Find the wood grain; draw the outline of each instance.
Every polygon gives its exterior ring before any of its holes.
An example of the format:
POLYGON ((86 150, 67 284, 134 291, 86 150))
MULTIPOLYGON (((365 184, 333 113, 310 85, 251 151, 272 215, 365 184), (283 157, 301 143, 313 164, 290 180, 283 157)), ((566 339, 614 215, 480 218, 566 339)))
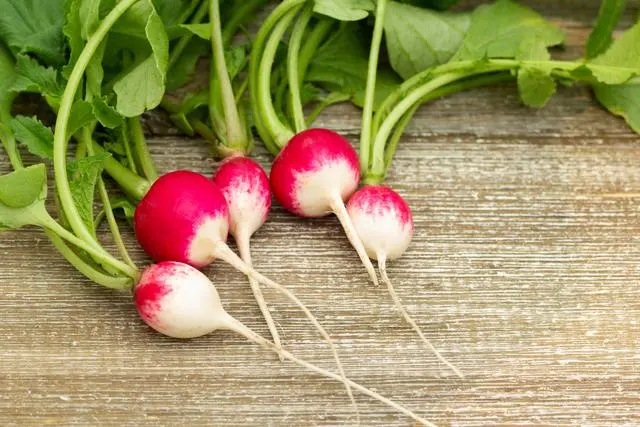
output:
MULTIPOLYGON (((263 273, 286 284, 312 309, 338 344, 349 377, 412 408, 438 425, 489 426, 640 425, 640 211, 637 198, 611 197, 617 193, 640 193, 640 140, 624 123, 601 110, 583 88, 562 89, 545 110, 533 111, 520 106, 514 86, 506 85, 453 96, 422 108, 401 143, 388 182, 409 200, 416 219, 416 238, 406 256, 390 265, 389 272, 406 306, 438 348, 467 375, 459 381, 430 355, 401 321, 384 290, 372 287, 333 217, 312 221, 293 218, 278 207, 253 240, 255 264, 263 273)), ((354 425, 355 417, 341 386, 286 363, 229 332, 189 341, 170 340, 152 332, 138 319, 129 297, 89 284, 57 255, 41 232, 29 229, 0 236, 0 425, 354 425)), ((163 113, 152 113, 145 120, 153 153, 162 172, 184 167, 209 174, 216 167, 203 141, 182 138, 170 128, 163 113)), ((328 349, 298 310, 274 292, 264 290, 287 346, 297 355, 334 370, 328 349)), ((228 311, 261 334, 268 333, 244 277, 218 263, 207 272, 216 283, 228 311)), ((597 2, 553 2, 549 0, 529 3, 570 30, 569 44, 563 55, 575 56, 597 9, 597 2)), ((359 127, 358 111, 341 105, 320 118, 319 125, 335 128, 356 141, 359 127)), ((363 425, 410 425, 410 421, 377 403, 359 396, 363 425)), ((126 238, 141 266, 147 261, 128 230, 126 238)), ((268 168, 269 156, 260 148, 255 155, 268 168)), ((1 157, 0 172, 8 171, 6 158, 1 157)))

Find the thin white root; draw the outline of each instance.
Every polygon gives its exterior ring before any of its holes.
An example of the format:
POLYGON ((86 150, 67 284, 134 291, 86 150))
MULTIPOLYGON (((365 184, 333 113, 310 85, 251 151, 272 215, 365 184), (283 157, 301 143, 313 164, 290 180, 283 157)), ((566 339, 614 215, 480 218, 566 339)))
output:
POLYGON ((406 322, 411 326, 421 339, 429 348, 437 358, 441 362, 451 369, 459 378, 464 378, 463 373, 457 368, 443 357, 431 342, 426 338, 421 329, 417 324, 410 316, 405 309, 389 279, 386 270, 386 256, 382 255, 378 255, 378 265, 383 281, 387 286, 389 292, 395 305, 400 312, 406 322))
POLYGON ((339 220, 343 228, 348 239, 356 251, 373 282, 377 287, 379 284, 378 278, 375 269, 353 224, 340 194, 336 194, 332 196, 331 208, 339 220))
POLYGON ((347 378, 343 375, 338 375, 330 371, 324 369, 298 358, 286 350, 277 348, 274 344, 257 334, 235 319, 230 316, 227 328, 245 337, 251 341, 267 349, 278 353, 287 359, 320 375, 337 380, 342 383, 348 388, 353 388, 370 397, 406 415, 425 426, 436 427, 436 425, 419 416, 410 410, 371 390, 347 378))
MULTIPOLYGON (((258 282, 252 276, 247 276, 251 288, 257 303, 263 315, 274 343, 278 348, 282 348, 280 336, 270 311, 266 303, 258 282)), ((247 266, 252 267, 252 259, 250 249, 250 238, 247 232, 239 232, 235 238, 240 254, 241 259, 247 266)), ((280 354, 279 356, 281 361, 285 360, 280 354)))
MULTIPOLYGON (((345 381, 344 384, 348 395, 355 409, 358 421, 360 419, 358 407, 349 384, 344 370, 336 347, 333 341, 324 328, 316 318, 300 300, 291 292, 283 286, 267 278, 252 268, 248 266, 223 242, 220 242, 216 245, 215 256, 231 265, 239 271, 263 284, 268 286, 276 290, 284 295, 297 305, 304 313, 318 331, 330 346, 340 374, 345 381)), ((277 354, 285 354, 284 349, 277 354)))

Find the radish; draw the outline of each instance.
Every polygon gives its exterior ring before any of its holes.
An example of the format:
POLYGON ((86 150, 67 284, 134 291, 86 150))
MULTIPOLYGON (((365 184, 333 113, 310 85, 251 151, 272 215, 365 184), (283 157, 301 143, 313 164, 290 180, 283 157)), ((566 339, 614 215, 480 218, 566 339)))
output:
POLYGON ((397 193, 390 188, 381 184, 406 121, 398 125, 398 130, 385 153, 386 144, 380 145, 371 144, 376 128, 373 124, 373 114, 379 52, 383 33, 387 0, 378 0, 376 10, 376 19, 370 52, 365 99, 363 107, 362 126, 360 146, 360 163, 364 171, 366 186, 355 193, 348 202, 348 213, 369 257, 377 261, 382 278, 395 305, 405 320, 440 361, 450 368, 460 379, 464 375, 453 365, 444 358, 425 336, 418 325, 411 317, 402 304, 386 272, 386 262, 402 256, 410 244, 414 229, 411 211, 406 201, 397 193), (382 146, 382 153, 378 150, 382 146))
POLYGON ((391 407, 425 425, 434 426, 433 424, 400 405, 348 379, 307 362, 280 348, 251 330, 224 310, 215 286, 202 272, 186 264, 168 261, 152 265, 146 268, 134 289, 134 302, 141 317, 150 327, 163 334, 176 338, 195 338, 219 330, 227 330, 232 331, 265 348, 277 353, 282 357, 323 376, 334 379, 367 395, 391 407))
MULTIPOLYGON (((228 204, 230 226, 229 231, 235 240, 242 259, 248 266, 252 266, 252 262, 250 250, 250 238, 266 221, 271 205, 271 194, 267 175, 258 163, 244 156, 235 156, 226 159, 215 173, 213 180, 221 190, 228 204)), ((277 347, 281 347, 281 341, 276 327, 265 301, 258 282, 249 275, 249 282, 257 302, 264 316, 271 334, 277 347)))
MULTIPOLYGON (((134 226, 136 237, 146 253, 156 261, 176 261, 199 268, 203 268, 219 258, 249 277, 282 293, 301 309, 329 344, 341 374, 345 376, 341 362, 332 339, 305 305, 284 287, 260 274, 244 262, 227 246, 226 241, 230 225, 228 205, 224 195, 216 184, 202 175, 189 171, 175 171, 164 175, 155 181, 136 209, 134 215, 134 226)), ((252 215, 236 211, 236 231, 248 230, 261 224, 264 213, 260 216, 261 220, 252 223, 247 220, 252 215)), ((233 177, 226 176, 228 168, 219 179, 224 182, 233 182, 233 177)), ((355 407, 355 401, 351 391, 348 387, 347 392, 355 407)), ((258 195, 263 201, 266 196, 264 191, 258 195)), ((242 207, 235 203, 234 208, 242 207)))
POLYGON ((251 102, 257 128, 266 146, 273 153, 279 153, 274 160, 270 176, 271 187, 278 202, 289 211, 301 217, 313 218, 336 214, 350 242, 356 250, 372 281, 377 285, 378 279, 373 267, 346 211, 345 202, 356 189, 360 178, 360 169, 356 152, 348 141, 334 131, 323 129, 307 129, 302 109, 299 82, 302 77, 299 70, 298 55, 307 25, 311 19, 313 4, 306 5, 300 1, 285 1, 274 9, 259 31, 253 46, 250 67, 251 102), (289 41, 287 67, 295 132, 282 122, 275 110, 270 90, 272 69, 278 47, 288 28, 300 11, 300 16, 293 27, 289 41))

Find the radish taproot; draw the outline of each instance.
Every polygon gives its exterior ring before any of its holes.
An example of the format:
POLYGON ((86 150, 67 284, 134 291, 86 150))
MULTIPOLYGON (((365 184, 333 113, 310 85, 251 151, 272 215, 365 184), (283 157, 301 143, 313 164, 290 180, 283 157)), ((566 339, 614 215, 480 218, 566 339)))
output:
POLYGON ((356 189, 360 176, 357 154, 348 141, 335 132, 327 129, 307 129, 301 105, 299 82, 302 78, 298 56, 306 26, 311 18, 313 4, 305 5, 303 1, 289 0, 278 5, 262 25, 252 47, 249 78, 251 93, 251 102, 257 129, 266 147, 276 156, 270 175, 271 187, 278 202, 293 214, 303 217, 316 218, 334 213, 338 218, 350 242, 356 250, 372 281, 377 285, 378 278, 373 267, 346 211, 345 202, 356 189), (295 132, 278 117, 271 95, 271 84, 272 70, 278 48, 286 32, 299 13, 299 18, 294 26, 289 42, 287 61, 293 118, 295 132))
POLYGON ((275 352, 285 358, 320 375, 339 381, 349 388, 353 388, 391 407, 425 425, 434 426, 433 424, 406 408, 357 383, 300 359, 289 352, 276 346, 247 327, 224 310, 215 286, 202 272, 187 264, 176 262, 163 262, 147 267, 134 289, 134 302, 141 317, 150 327, 163 334, 177 338, 193 338, 205 335, 217 330, 230 330, 267 349, 275 352))
MULTIPOLYGON (((436 348, 426 337, 419 326, 412 318, 406 310, 387 275, 386 262, 401 257, 409 246, 414 230, 413 219, 409 205, 399 194, 388 187, 380 185, 385 174, 372 173, 371 164, 380 160, 381 155, 372 144, 374 133, 373 116, 379 53, 384 30, 384 19, 388 0, 378 0, 376 7, 376 16, 368 65, 367 82, 362 117, 362 126, 360 144, 360 163, 366 178, 364 187, 357 191, 348 202, 348 213, 363 244, 369 257, 377 261, 382 278, 395 305, 404 319, 414 330, 423 342, 441 362, 448 366, 458 377, 463 378, 462 372, 444 358, 436 348)), ((384 152, 382 153, 387 169, 394 151, 390 151, 390 157, 384 158, 384 152)), ((396 135, 393 145, 397 144, 400 135, 396 135)))

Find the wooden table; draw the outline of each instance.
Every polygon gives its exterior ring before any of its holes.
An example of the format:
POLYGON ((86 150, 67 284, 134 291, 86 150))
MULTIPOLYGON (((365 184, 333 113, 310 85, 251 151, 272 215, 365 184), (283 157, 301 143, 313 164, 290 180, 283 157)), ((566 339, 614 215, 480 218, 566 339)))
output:
MULTIPOLYGON (((416 217, 416 238, 406 256, 390 265, 390 274, 406 306, 443 354, 467 375, 460 381, 425 349, 395 311, 384 288, 373 288, 334 218, 310 221, 293 218, 278 207, 253 241, 255 264, 266 274, 287 284, 313 311, 337 341, 349 377, 403 403, 439 425, 473 426, 496 425, 640 425, 640 213, 637 195, 640 191, 640 139, 620 120, 599 109, 585 88, 563 88, 544 110, 536 111, 521 107, 513 84, 457 95, 422 108, 401 143, 388 183, 408 198, 416 217)), ((105 290, 88 282, 64 262, 41 232, 31 229, 0 235, 0 425, 344 425, 356 422, 342 386, 309 373, 228 332, 189 341, 171 340, 154 333, 140 321, 128 296, 105 290)), ((152 114, 145 122, 154 155, 162 172, 185 167, 208 174, 216 167, 203 141, 186 139, 167 126, 164 114, 152 114)), ((329 350, 298 310, 278 294, 265 290, 287 346, 297 355, 334 370, 329 350)), ((532 5, 568 30, 568 47, 561 57, 578 57, 599 2, 542 0, 532 5)), ((216 283, 228 311, 261 334, 268 334, 244 277, 227 266, 218 263, 207 272, 216 283)), ((411 425, 408 419, 367 398, 358 395, 364 425, 411 425)), ((359 130, 359 112, 342 105, 323 116, 318 123, 342 132, 356 142, 359 130)), ((260 148, 256 157, 267 167, 270 157, 260 148)), ((148 262, 139 249, 134 249, 136 261, 148 262)), ((126 237, 130 247, 137 248, 130 231, 126 237)), ((8 171, 6 158, 1 157, 1 173, 8 171)), ((623 24, 630 25, 633 13, 628 12, 623 24)))

